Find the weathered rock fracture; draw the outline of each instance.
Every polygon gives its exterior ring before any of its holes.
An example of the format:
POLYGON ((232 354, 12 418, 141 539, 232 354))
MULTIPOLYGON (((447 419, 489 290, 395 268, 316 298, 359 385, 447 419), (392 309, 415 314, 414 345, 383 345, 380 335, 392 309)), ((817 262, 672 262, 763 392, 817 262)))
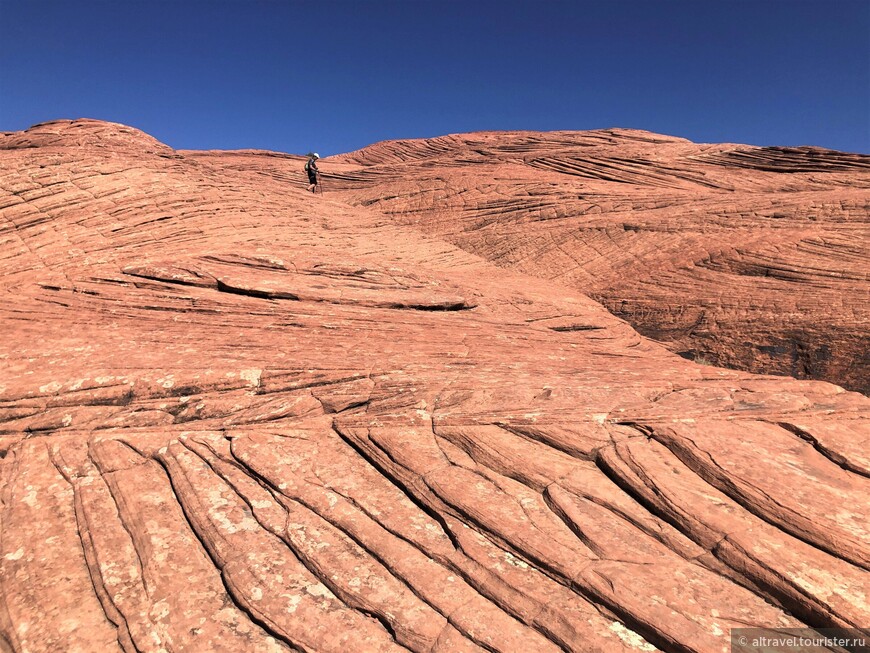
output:
POLYGON ((769 215, 783 234, 762 258, 759 208, 738 191, 754 180, 733 171, 808 166, 814 152, 727 149, 662 138, 661 152, 688 151, 701 168, 610 161, 630 139, 653 152, 652 136, 629 133, 478 135, 461 138, 466 155, 456 157, 452 139, 384 146, 324 162, 326 194, 305 193, 300 158, 263 152, 177 152, 135 129, 85 119, 55 122, 0 136, 0 548, 0 649, 3 653, 220 651, 389 652, 725 652, 733 627, 870 626, 870 399, 825 382, 766 376, 696 364, 645 338, 576 288, 600 297, 619 280, 626 303, 706 329, 703 315, 669 313, 690 261, 702 279, 684 293, 712 303, 762 333, 768 313, 810 324, 816 299, 837 305, 829 324, 814 324, 832 351, 866 342, 866 272, 851 258, 865 252, 866 160, 821 152, 817 169, 787 174, 778 190, 765 186, 769 215), (792 257, 809 251, 804 282, 747 273, 757 284, 715 289, 718 276, 792 257), (558 181, 564 174, 650 180, 623 197, 558 181), (728 202, 686 192, 687 183, 723 192, 725 182, 735 187, 728 202), (610 141, 609 155, 579 156, 588 141, 610 141), (696 230, 680 242, 685 221, 667 219, 676 203, 696 230), (656 273, 656 256, 683 255, 656 273), (524 166, 531 171, 526 188, 515 181, 524 166), (500 147, 503 167, 485 168, 500 147))
POLYGON ((424 140, 381 143, 341 157, 328 168, 338 175, 327 182, 353 204, 381 210, 395 223, 412 225, 504 267, 560 282, 596 299, 639 330, 689 359, 755 372, 824 380, 870 394, 870 174, 870 157, 814 148, 765 148, 726 144, 700 145, 681 139, 627 129, 586 132, 524 132, 467 134, 424 140))

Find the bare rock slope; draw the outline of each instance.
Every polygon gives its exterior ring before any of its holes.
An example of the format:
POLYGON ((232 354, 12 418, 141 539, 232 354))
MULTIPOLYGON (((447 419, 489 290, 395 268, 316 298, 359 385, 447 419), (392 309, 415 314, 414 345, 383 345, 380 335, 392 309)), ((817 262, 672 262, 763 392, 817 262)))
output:
POLYGON ((750 371, 826 380, 868 394, 870 384, 870 157, 813 148, 756 147, 728 144, 700 145, 681 139, 628 129, 584 132, 522 132, 466 134, 423 140, 381 143, 341 157, 326 167, 338 176, 326 181, 350 202, 380 210, 399 223, 411 224, 499 265, 565 284, 602 302, 613 313, 685 357, 750 371))
POLYGON ((867 398, 826 383, 764 376, 694 364, 651 342, 577 290, 495 265, 395 222, 382 198, 375 210, 303 192, 298 159, 266 153, 178 153, 129 127, 93 121, 63 121, 0 136, 0 580, 0 652, 239 651, 374 652, 729 651, 729 629, 748 626, 868 626, 870 435, 867 398))

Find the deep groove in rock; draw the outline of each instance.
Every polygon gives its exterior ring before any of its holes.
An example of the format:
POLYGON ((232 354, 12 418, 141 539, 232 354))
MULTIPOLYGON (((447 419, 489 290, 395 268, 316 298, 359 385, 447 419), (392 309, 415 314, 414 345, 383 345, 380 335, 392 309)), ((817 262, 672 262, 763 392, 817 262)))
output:
POLYGON ((119 646, 125 651, 138 651, 130 636, 125 619, 112 602, 105 589, 102 579, 95 578, 95 573, 98 573, 98 562, 92 559, 93 552, 89 553, 88 548, 85 543, 85 537, 90 538, 83 530, 84 518, 82 514, 81 500, 73 479, 66 474, 54 459, 52 452, 46 444, 46 452, 51 463, 59 474, 69 486, 73 494, 73 507, 76 535, 93 593, 103 611, 106 621, 114 627, 119 646))
POLYGON ((264 631, 296 653, 315 653, 294 642, 288 637, 274 628, 264 619, 245 606, 243 602, 237 598, 235 592, 224 573, 224 565, 212 553, 202 537, 196 529, 184 504, 178 498, 177 488, 167 465, 161 458, 151 458, 157 462, 167 478, 172 495, 175 501, 181 508, 182 513, 192 534, 199 543, 202 551, 213 564, 223 585, 227 596, 236 608, 264 631))
MULTIPOLYGON (((357 447, 351 438, 344 436, 338 428, 334 428, 335 432, 364 459, 401 490, 418 508, 437 521, 457 552, 466 555, 463 548, 444 518, 436 511, 421 504, 412 493, 405 490, 402 484, 378 464, 374 458, 368 456, 357 447)), ((521 614, 502 605, 488 588, 483 587, 479 582, 463 570, 446 560, 448 568, 461 577, 471 587, 482 596, 519 622, 534 630, 561 648, 565 647, 554 634, 543 631, 534 625, 521 614)), ((450 615, 445 614, 417 593, 413 587, 409 586, 412 592, 438 612, 444 616, 465 636, 483 648, 490 649, 487 645, 450 620, 450 615)), ((399 534, 393 534, 404 540, 419 550, 416 544, 407 540, 399 534)), ((526 556, 515 550, 514 555, 521 559, 526 556)), ((470 562, 475 565, 480 564, 469 557, 470 562)), ((503 549, 494 543, 492 544, 507 553, 507 549, 503 549)), ((479 533, 483 537, 489 539, 485 533, 479 533)), ((365 546, 359 543, 364 549, 369 550, 365 546)), ((428 557, 427 552, 421 552, 428 557)), ((384 452, 388 457, 390 453, 384 452)))
MULTIPOLYGON (((806 598, 806 602, 817 605, 816 609, 807 608, 792 595, 766 580, 763 574, 753 574, 746 576, 744 572, 732 566, 721 554, 720 549, 722 542, 729 539, 726 533, 712 548, 703 547, 723 564, 734 572, 734 576, 725 576, 716 568, 704 567, 729 581, 735 582, 765 601, 780 606, 787 612, 813 628, 834 628, 843 626, 831 620, 830 614, 826 607, 796 584, 754 558, 731 542, 728 542, 744 556, 746 560, 772 575, 780 578, 793 592, 806 598)), ((677 519, 671 516, 667 511, 663 511, 635 491, 629 483, 623 480, 619 472, 611 468, 605 460, 599 459, 595 462, 605 475, 656 517, 669 524, 701 547, 701 542, 677 519)), ((653 494, 661 495, 657 487, 646 485, 653 494)))
MULTIPOLYGON (((798 585, 777 571, 763 564, 733 542, 726 536, 712 548, 711 553, 725 564, 720 551, 723 543, 727 542, 749 562, 758 566, 765 572, 781 580, 793 593, 789 593, 773 583, 767 582, 762 574, 753 575, 751 579, 758 587, 763 589, 763 593, 758 595, 763 598, 774 601, 790 614, 799 619, 812 628, 843 628, 844 624, 836 620, 828 607, 806 592, 798 585), (802 603, 801 598, 806 599, 802 603)), ((858 624, 849 624, 849 628, 863 628, 858 624)))
MULTIPOLYGON (((276 491, 287 500, 295 502, 306 508, 342 533, 386 568, 397 581, 401 583, 422 602, 442 616, 462 634, 471 641, 484 648, 491 650, 483 642, 475 638, 463 629, 450 622, 450 615, 446 614, 437 606, 431 603, 411 584, 406 580, 394 574, 387 560, 383 559, 377 552, 371 549, 363 542, 339 525, 332 522, 324 516, 312 505, 300 497, 287 497, 267 479, 261 476, 243 461, 238 461, 245 473, 255 480, 273 495, 276 491)), ((332 489, 331 491, 335 492, 348 501, 387 532, 418 550, 425 556, 430 557, 417 544, 380 522, 352 498, 332 489)), ((472 585, 462 572, 451 565, 447 568, 461 576, 472 585)), ((317 572, 306 565, 307 569, 317 577, 321 578, 317 572)), ((278 504, 283 506, 282 499, 275 499, 278 504)), ((437 565, 442 563, 434 559, 437 565)), ((300 558, 301 564, 306 563, 300 558)), ((331 583, 325 583, 328 587, 331 583)))
POLYGON ((334 432, 364 460, 375 469, 404 495, 419 509, 437 522, 456 550, 461 548, 455 536, 447 523, 438 512, 423 502, 412 492, 407 489, 402 482, 363 449, 351 438, 344 435, 338 426, 333 425, 334 432))
MULTIPOLYGON (((305 556, 301 555, 287 539, 285 526, 284 532, 275 536, 281 540, 293 555, 309 572, 329 589, 348 609, 361 613, 379 622, 395 641, 397 646, 402 646, 396 640, 395 630, 386 618, 372 611, 351 605, 341 598, 343 592, 340 586, 328 577, 321 575, 315 566, 308 561, 305 556)), ((254 514, 254 508, 246 497, 241 494, 230 480, 212 466, 212 464, 196 451, 187 446, 183 441, 179 441, 180 445, 204 463, 210 470, 214 474, 230 487, 238 498, 247 505, 252 514, 254 514)), ((305 507, 342 533, 345 531, 334 524, 298 499, 291 499, 305 507)), ((247 472, 248 467, 241 468, 237 466, 243 463, 236 461, 235 467, 241 472, 253 480, 257 480, 259 485, 268 482, 264 479, 251 477, 247 472)), ((263 487, 273 496, 271 485, 263 487)), ((276 503, 284 508, 280 500, 275 499, 276 503)), ((289 513, 285 510, 285 520, 289 518, 289 513)), ((369 551, 363 545, 358 543, 364 551, 369 551)), ((353 537, 345 533, 352 541, 356 541, 353 537)), ((401 579, 393 576, 400 582, 405 582, 401 579)), ((389 567, 384 563, 385 568, 389 571, 389 567)), ((263 529, 269 531, 261 523, 263 529)), ((215 456, 222 460, 221 456, 215 456)))
MULTIPOLYGON (((727 496, 738 505, 758 518, 786 534, 851 565, 867 569, 866 565, 849 559, 829 545, 824 545, 814 541, 799 528, 790 528, 771 519, 767 512, 755 505, 744 496, 744 492, 729 478, 722 479, 719 474, 705 472, 696 460, 696 454, 688 451, 671 440, 653 433, 653 437, 664 446, 685 466, 707 483, 727 496)), ((795 512, 783 506, 757 486, 751 487, 785 512, 795 512)), ((721 469, 707 452, 696 446, 697 452, 707 455, 715 469, 721 469)))
POLYGON ((856 467, 849 462, 845 457, 833 450, 824 446, 809 432, 797 426, 787 422, 777 422, 778 426, 792 433, 801 439, 811 444, 815 450, 827 459, 841 468, 845 471, 865 477, 870 479, 870 472, 856 467))
POLYGON ((97 555, 96 547, 89 535, 83 535, 82 526, 86 521, 82 513, 83 509, 78 491, 74 487, 75 514, 79 537, 82 543, 82 548, 85 556, 89 574, 94 590, 108 620, 116 626, 118 643, 124 651, 131 651, 135 653, 140 653, 140 649, 136 645, 130 634, 126 619, 109 596, 102 578, 98 581, 103 588, 98 590, 98 582, 93 574, 100 574, 99 567, 99 560, 90 558, 97 555), (84 543, 84 536, 90 540, 90 548, 94 550, 89 555, 88 548, 84 543))

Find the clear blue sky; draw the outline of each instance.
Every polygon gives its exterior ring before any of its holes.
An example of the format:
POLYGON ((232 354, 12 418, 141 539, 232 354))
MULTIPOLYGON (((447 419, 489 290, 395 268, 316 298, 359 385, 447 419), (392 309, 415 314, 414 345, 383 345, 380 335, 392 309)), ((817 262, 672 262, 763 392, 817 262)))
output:
POLYGON ((349 151, 380 140, 492 129, 577 130, 612 127, 640 128, 706 142, 734 142, 764 145, 812 145, 870 153, 870 0, 626 0, 568 1, 190 0, 0 0, 0 131, 18 130, 49 119, 91 117, 130 124, 177 148, 261 148, 298 153, 316 150, 323 155, 349 151))

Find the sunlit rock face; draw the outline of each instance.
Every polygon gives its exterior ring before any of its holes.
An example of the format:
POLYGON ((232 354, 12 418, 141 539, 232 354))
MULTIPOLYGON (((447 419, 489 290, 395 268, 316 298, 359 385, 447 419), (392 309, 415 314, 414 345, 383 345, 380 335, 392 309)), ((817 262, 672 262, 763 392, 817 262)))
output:
POLYGON ((752 374, 693 363, 641 335, 586 294, 625 304, 632 320, 647 306, 665 332, 726 343, 739 317, 751 334, 769 317, 826 335, 832 362, 861 332, 860 271, 863 159, 826 153, 696 145, 634 132, 571 134, 487 134, 381 146, 324 162, 324 195, 306 193, 300 158, 264 152, 176 152, 130 127, 93 121, 62 121, 0 136, 0 541, 0 651, 102 651, 511 652, 728 651, 733 627, 868 626, 870 452, 869 399, 828 383, 752 374), (789 275, 741 273, 752 263, 769 268, 775 259, 789 275))
POLYGON ((395 223, 412 225, 504 267, 561 283, 592 297, 642 332, 688 359, 750 371, 825 380, 868 394, 870 383, 870 157, 815 148, 756 147, 728 144, 704 145, 632 129, 583 132, 520 132, 467 134, 424 140, 380 143, 339 158, 342 164, 328 166, 342 177, 331 182, 350 202, 385 212, 395 223))

